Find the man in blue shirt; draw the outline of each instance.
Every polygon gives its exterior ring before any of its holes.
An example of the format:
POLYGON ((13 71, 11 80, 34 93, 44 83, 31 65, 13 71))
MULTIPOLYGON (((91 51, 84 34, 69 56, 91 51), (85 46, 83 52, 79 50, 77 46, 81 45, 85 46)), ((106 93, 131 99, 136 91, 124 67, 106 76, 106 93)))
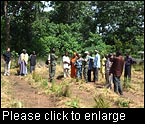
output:
POLYGON ((96 53, 94 60, 94 82, 97 82, 98 80, 98 74, 100 67, 100 56, 97 50, 95 50, 95 55, 96 53))

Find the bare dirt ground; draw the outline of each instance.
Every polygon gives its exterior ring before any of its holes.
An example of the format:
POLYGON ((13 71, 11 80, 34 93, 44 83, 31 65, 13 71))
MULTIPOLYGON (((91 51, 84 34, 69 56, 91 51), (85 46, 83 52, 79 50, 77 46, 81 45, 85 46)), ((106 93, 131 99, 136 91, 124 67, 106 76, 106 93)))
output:
POLYGON ((14 98, 14 99, 19 101, 23 103, 23 107, 28 108, 43 108, 56 107, 53 105, 55 105, 53 101, 52 96, 47 95, 43 94, 39 94, 37 89, 34 88, 25 81, 23 77, 19 76, 12 75, 9 79, 12 85, 12 95, 14 98))

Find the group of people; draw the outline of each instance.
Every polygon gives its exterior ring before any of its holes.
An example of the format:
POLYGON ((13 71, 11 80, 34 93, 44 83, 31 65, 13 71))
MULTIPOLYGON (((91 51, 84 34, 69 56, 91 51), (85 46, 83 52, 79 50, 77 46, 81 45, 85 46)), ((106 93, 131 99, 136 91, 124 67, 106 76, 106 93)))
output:
MULTIPOLYGON (((31 73, 35 70, 36 60, 36 55, 34 50, 30 56, 29 56, 26 50, 24 48, 19 56, 18 63, 19 67, 19 71, 18 74, 24 76, 26 76, 28 72, 27 65, 29 60, 30 64, 30 73, 31 73)), ((4 76, 9 76, 10 74, 11 59, 11 55, 10 48, 7 48, 6 52, 3 54, 4 62, 5 60, 4 72, 4 76)))
MULTIPOLYGON (((73 78, 82 79, 82 75, 84 78, 85 82, 90 82, 92 81, 96 83, 98 80, 99 74, 101 68, 102 76, 103 77, 105 77, 106 81, 106 87, 110 88, 111 90, 112 86, 112 82, 114 86, 114 92, 116 92, 118 94, 123 95, 122 87, 121 85, 120 78, 123 72, 123 68, 124 70, 124 76, 125 80, 131 80, 131 65, 136 62, 134 62, 133 58, 132 58, 127 54, 125 58, 124 59, 120 51, 116 52, 116 54, 109 54, 101 59, 98 50, 95 50, 94 56, 90 56, 92 55, 87 51, 85 51, 83 55, 74 52, 72 57, 70 59, 68 52, 66 51, 62 58, 63 66, 64 78, 73 78), (91 72, 93 72, 93 81, 91 78, 91 72)), ((49 64, 49 68, 50 82, 54 79, 56 67, 56 61, 58 57, 55 54, 55 50, 53 49, 50 53, 48 57, 49 64)))
MULTIPOLYGON (((112 54, 109 54, 101 59, 101 57, 98 50, 94 50, 94 56, 92 56, 90 52, 86 51, 81 55, 81 54, 74 52, 72 57, 70 59, 69 55, 70 54, 66 51, 62 58, 63 68, 64 78, 75 78, 80 79, 84 78, 85 82, 89 82, 93 81, 94 82, 98 82, 100 70, 101 68, 102 78, 104 78, 105 76, 106 82, 106 87, 111 88, 112 88, 112 82, 114 86, 114 92, 118 93, 121 95, 123 94, 120 79, 124 68, 124 76, 125 80, 131 80, 131 65, 136 62, 127 54, 125 58, 124 59, 120 51, 116 52, 116 55, 112 54), (91 78, 91 74, 93 71, 93 80, 91 78)), ((26 76, 28 72, 27 67, 28 62, 30 62, 30 73, 31 73, 35 70, 36 62, 36 54, 34 50, 30 56, 29 57, 27 52, 24 48, 19 56, 18 62, 19 66, 19 75, 21 75, 26 76)), ((47 59, 49 67, 49 81, 51 82, 54 80, 58 56, 56 56, 54 47, 48 55, 48 59, 47 59)), ((10 48, 7 48, 7 50, 3 55, 5 63, 4 72, 4 76, 8 76, 10 75, 11 55, 10 48)))
POLYGON ((69 52, 66 52, 62 59, 63 63, 64 75, 65 78, 68 77, 80 79, 82 79, 82 74, 86 82, 91 82, 91 72, 93 69, 94 75, 93 73, 94 77, 93 81, 96 82, 98 81, 98 72, 99 74, 98 70, 100 69, 100 56, 97 50, 95 50, 95 57, 90 56, 90 53, 87 51, 85 51, 83 56, 82 58, 81 54, 76 53, 76 52, 74 53, 72 58, 69 58, 68 53, 69 52))

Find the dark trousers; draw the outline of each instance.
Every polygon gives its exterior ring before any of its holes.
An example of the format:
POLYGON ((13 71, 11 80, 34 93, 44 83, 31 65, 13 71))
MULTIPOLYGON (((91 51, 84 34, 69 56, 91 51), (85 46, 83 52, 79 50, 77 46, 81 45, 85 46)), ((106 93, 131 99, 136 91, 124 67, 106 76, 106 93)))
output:
POLYGON ((125 66, 124 78, 127 79, 127 77, 130 81, 131 79, 131 65, 127 66, 125 66))
POLYGON ((94 72, 93 70, 94 74, 94 82, 98 81, 98 75, 99 69, 98 68, 94 68, 94 72))
POLYGON ((56 69, 56 66, 54 65, 49 65, 49 72, 50 82, 52 82, 54 78, 56 69))
POLYGON ((120 76, 114 76, 113 74, 113 78, 114 88, 114 92, 118 93, 119 92, 121 96, 122 94, 122 88, 120 80, 120 76))
POLYGON ((88 70, 88 82, 91 82, 91 70, 88 70))

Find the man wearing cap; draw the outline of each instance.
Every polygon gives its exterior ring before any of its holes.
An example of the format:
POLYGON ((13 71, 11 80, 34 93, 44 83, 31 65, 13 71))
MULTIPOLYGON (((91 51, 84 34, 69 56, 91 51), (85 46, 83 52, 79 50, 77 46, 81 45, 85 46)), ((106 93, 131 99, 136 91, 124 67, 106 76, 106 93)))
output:
POLYGON ((97 50, 95 50, 95 55, 96 53, 94 60, 94 82, 97 82, 98 80, 98 74, 100 67, 100 56, 97 50))

